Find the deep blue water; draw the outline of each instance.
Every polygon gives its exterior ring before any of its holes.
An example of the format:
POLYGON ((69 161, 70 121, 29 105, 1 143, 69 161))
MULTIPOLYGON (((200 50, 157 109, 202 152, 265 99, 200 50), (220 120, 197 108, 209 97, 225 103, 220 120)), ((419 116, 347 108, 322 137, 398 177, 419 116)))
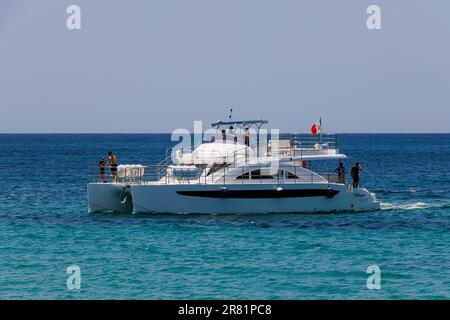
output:
POLYGON ((166 148, 170 147, 169 134, 123 135, 0 135, 0 298, 113 299, 198 299, 202 298, 283 299, 416 299, 450 299, 450 134, 371 135, 353 134, 340 136, 341 150, 351 157, 346 162, 347 169, 356 159, 363 164, 362 184, 377 194, 383 204, 381 211, 322 215, 241 215, 233 216, 88 214, 86 194, 88 167, 97 165, 99 155, 113 149, 122 163, 154 163, 164 158, 166 148), (376 263, 381 269, 381 290, 369 290, 366 286, 366 267, 376 263), (81 290, 68 290, 66 268, 74 264, 81 268, 81 290))

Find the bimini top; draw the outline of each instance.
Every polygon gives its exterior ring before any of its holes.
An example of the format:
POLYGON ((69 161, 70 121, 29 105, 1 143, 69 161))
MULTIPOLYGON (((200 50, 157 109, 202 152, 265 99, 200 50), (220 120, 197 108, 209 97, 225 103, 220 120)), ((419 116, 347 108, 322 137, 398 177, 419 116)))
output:
POLYGON ((259 120, 245 120, 225 121, 218 121, 214 123, 211 124, 211 127, 230 126, 246 126, 257 125, 255 126, 260 127, 264 124, 266 124, 269 122, 266 120, 261 120, 263 119, 259 120))

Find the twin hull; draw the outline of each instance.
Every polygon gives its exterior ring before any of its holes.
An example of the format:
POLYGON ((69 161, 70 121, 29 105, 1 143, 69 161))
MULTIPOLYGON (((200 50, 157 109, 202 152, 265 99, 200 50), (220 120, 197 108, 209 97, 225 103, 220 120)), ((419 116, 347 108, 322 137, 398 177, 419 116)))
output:
POLYGON ((363 188, 349 190, 346 185, 332 183, 296 184, 285 184, 277 188, 272 184, 245 184, 227 185, 225 189, 220 185, 175 185, 137 184, 129 186, 120 184, 102 183, 93 183, 88 185, 89 212, 97 212, 108 211, 142 213, 197 213, 201 214, 286 213, 302 213, 370 210, 379 209, 380 205, 375 196, 363 188))

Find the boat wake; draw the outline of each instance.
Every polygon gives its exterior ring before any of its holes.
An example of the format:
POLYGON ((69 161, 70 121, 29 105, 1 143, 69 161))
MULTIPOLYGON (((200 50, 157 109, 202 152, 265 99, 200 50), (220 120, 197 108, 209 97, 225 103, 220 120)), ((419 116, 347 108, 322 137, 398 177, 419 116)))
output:
POLYGON ((409 203, 401 204, 383 203, 382 201, 381 206, 381 210, 416 210, 433 209, 437 209, 450 208, 450 203, 433 203, 435 204, 421 202, 409 203))

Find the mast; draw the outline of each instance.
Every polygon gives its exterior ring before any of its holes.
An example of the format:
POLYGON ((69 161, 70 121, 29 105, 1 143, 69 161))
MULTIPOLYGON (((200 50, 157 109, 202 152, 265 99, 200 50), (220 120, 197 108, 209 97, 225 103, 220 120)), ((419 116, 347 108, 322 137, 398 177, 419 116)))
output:
POLYGON ((319 143, 322 144, 322 131, 323 133, 322 121, 321 116, 319 120, 320 130, 319 139, 319 143))

